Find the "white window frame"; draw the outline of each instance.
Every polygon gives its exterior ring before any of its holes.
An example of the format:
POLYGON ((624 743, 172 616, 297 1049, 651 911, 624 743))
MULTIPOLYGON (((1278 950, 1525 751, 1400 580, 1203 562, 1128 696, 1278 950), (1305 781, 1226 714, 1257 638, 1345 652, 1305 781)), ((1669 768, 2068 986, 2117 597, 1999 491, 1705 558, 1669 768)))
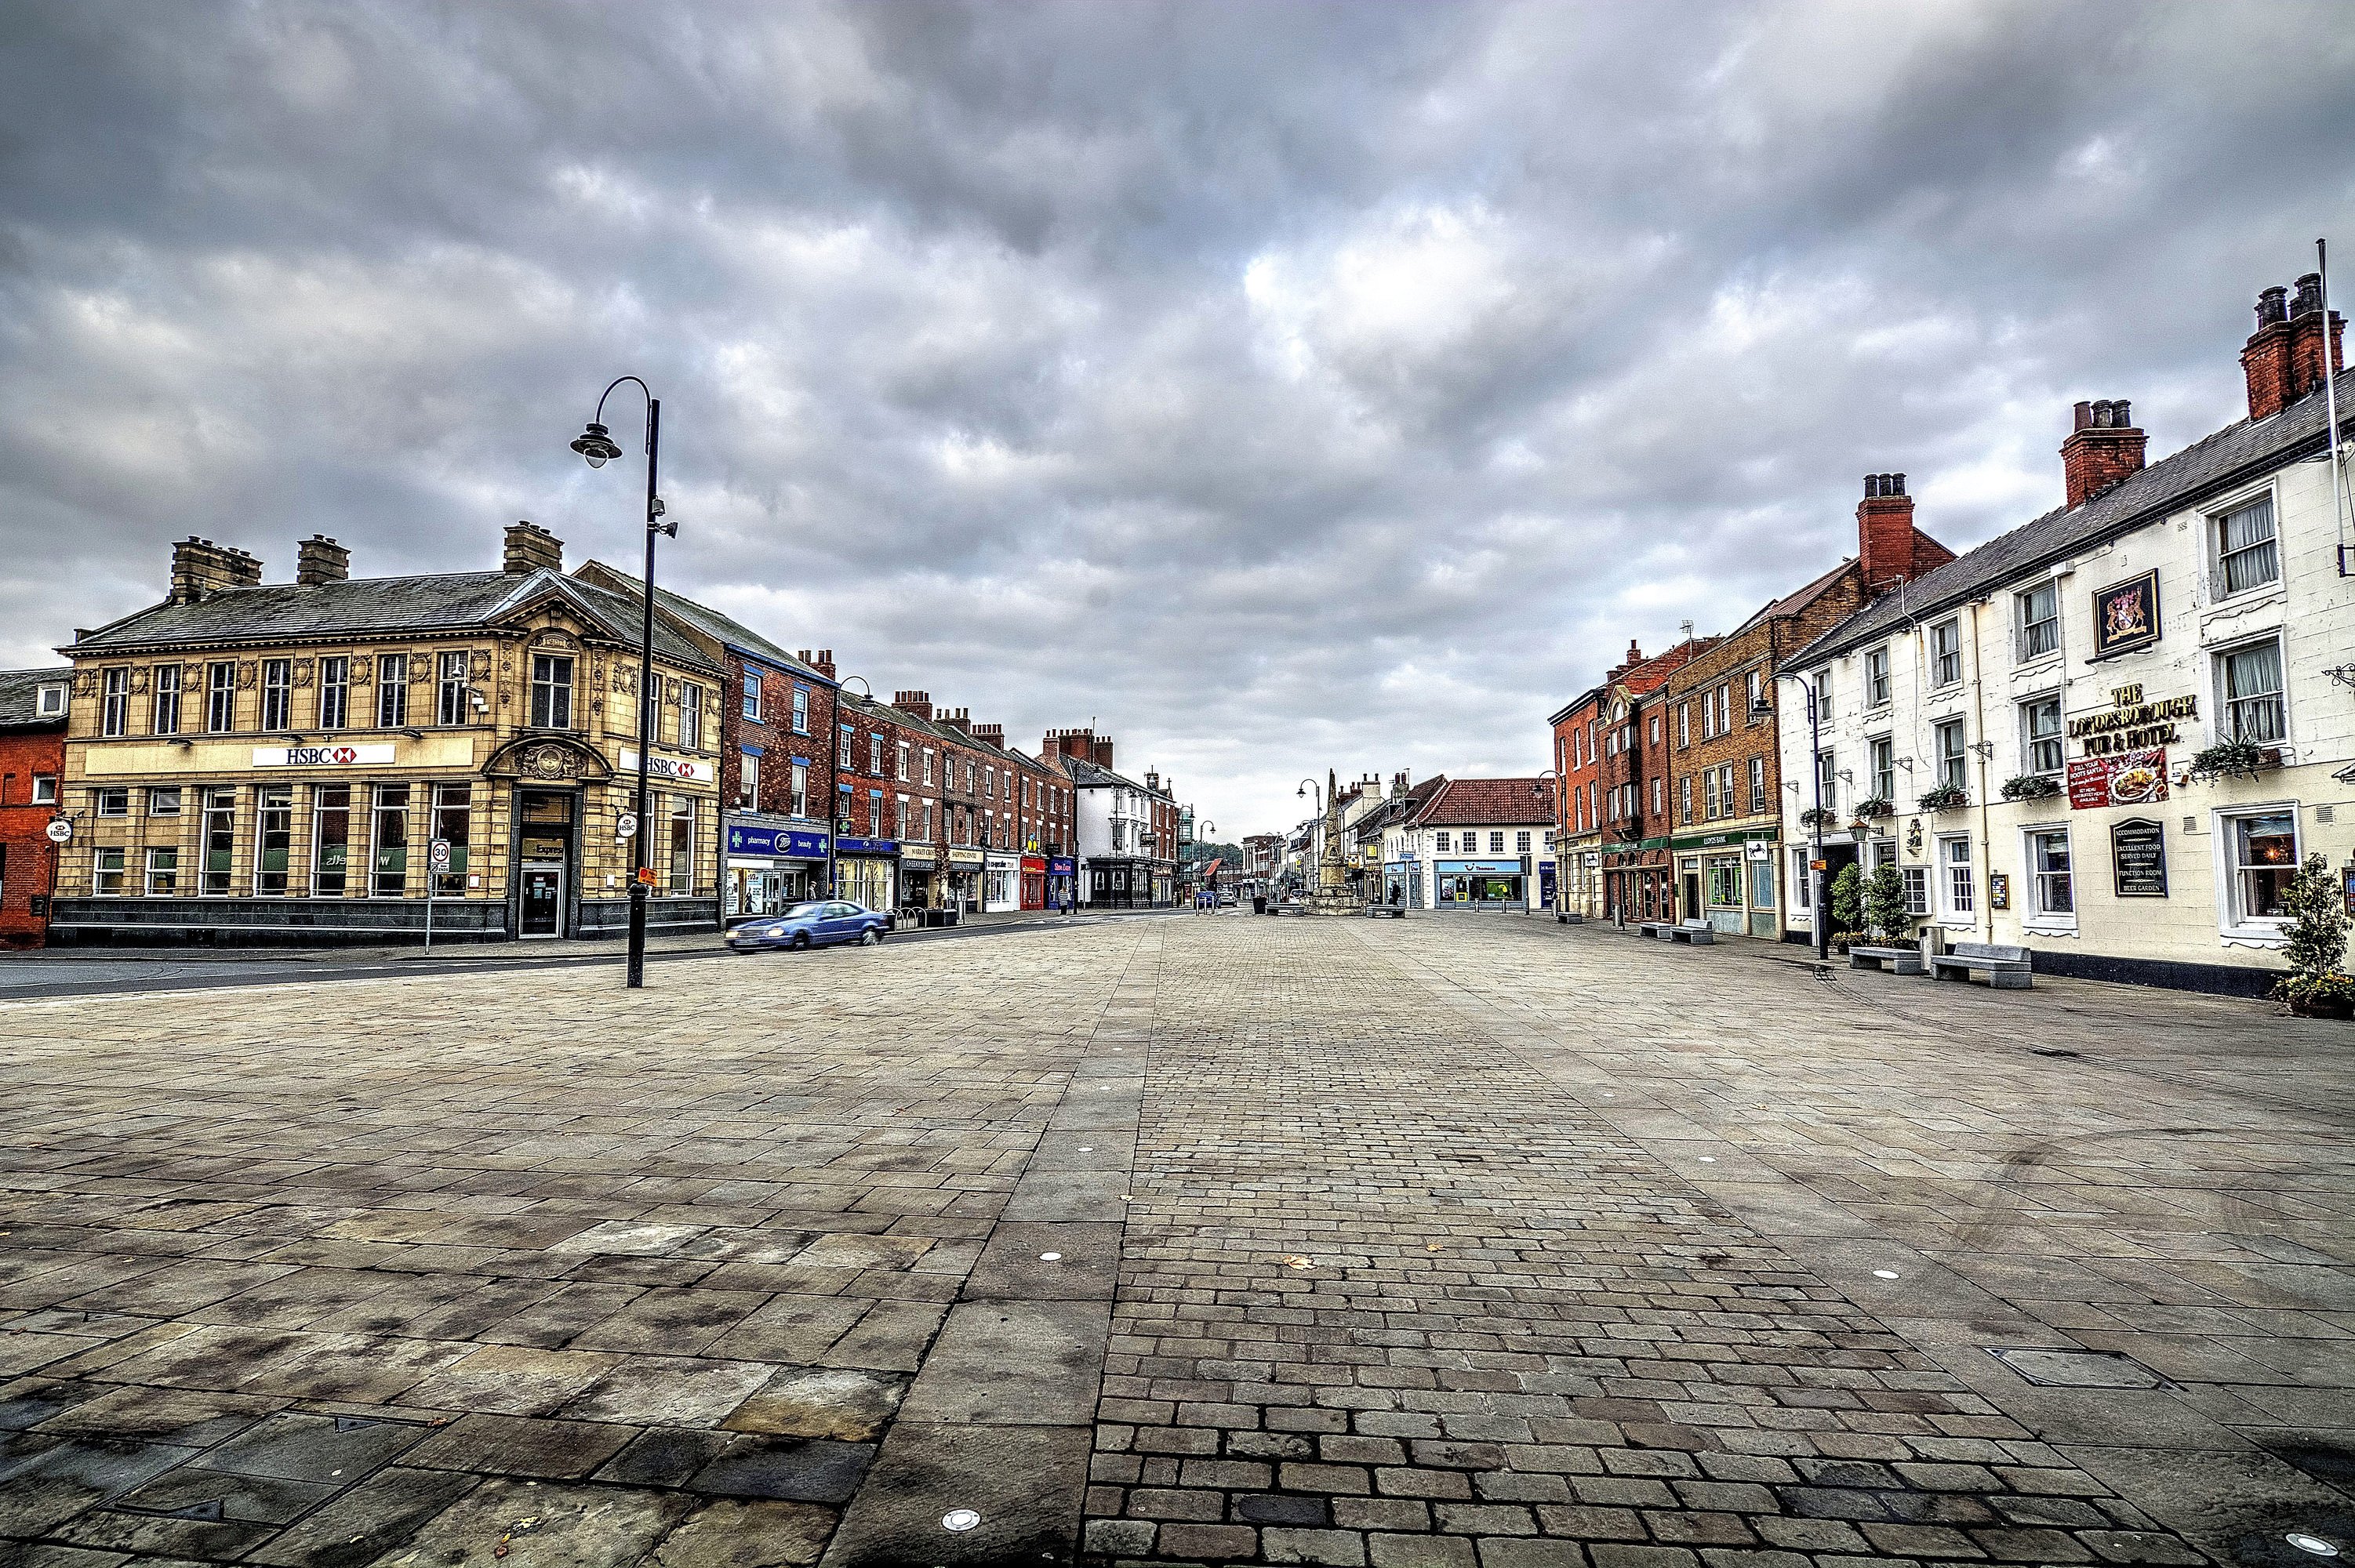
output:
POLYGON ((2062 822, 2042 822, 2024 825, 2020 829, 2022 898, 2026 901, 2020 924, 2024 930, 2047 934, 2075 933, 2078 924, 2075 883, 2080 870, 2070 823, 2062 822), (2058 834, 2067 847, 2071 908, 2063 913, 2045 908, 2045 885, 2038 863, 2037 844, 2042 837, 2058 834))
POLYGON ((2051 577, 2014 592, 2014 638, 2017 661, 2023 665, 2060 656, 2062 652, 2062 630, 2059 583, 2051 577), (2050 615, 2041 620, 2031 618, 2031 600, 2040 594, 2050 597, 2050 615), (2050 627, 2050 646, 2040 649, 2030 647, 2038 630, 2050 627))
POLYGON ((2238 821, 2249 818, 2286 814, 2292 825, 2292 869, 2302 865, 2307 851, 2299 802, 2290 800, 2219 808, 2211 812, 2220 936, 2235 944, 2277 947, 2285 943, 2284 918, 2247 916, 2242 913, 2236 845, 2238 821))
POLYGON ((2270 484, 2207 513, 2203 524, 2203 552, 2210 578, 2211 601, 2221 602, 2280 589, 2285 577, 2280 528, 2281 508, 2270 484), (2268 577, 2237 589, 2230 587, 2228 554, 2224 546, 2224 529, 2228 520, 2260 506, 2265 507, 2271 532, 2258 545, 2244 546, 2232 555, 2253 556, 2259 550, 2270 552, 2272 569, 2268 577))
POLYGON ((68 713, 69 691, 67 684, 60 683, 49 683, 37 686, 36 712, 37 718, 62 718, 68 713))
POLYGON ((37 805, 55 805, 59 799, 59 776, 55 774, 37 773, 32 776, 32 789, 31 803, 37 805))
POLYGON ((1959 617, 1950 617, 1928 628, 1930 690, 1942 690, 1962 683, 1966 673, 1959 617), (1950 657, 1953 662, 1954 672, 1950 676, 1944 673, 1943 666, 1950 657), (1951 648, 1941 648, 1941 636, 1952 637, 1951 648))
POLYGON ((2067 723, 2061 693, 2054 691, 2030 695, 2017 702, 2020 770, 2023 775, 2058 777, 2065 773, 2067 723), (2032 725, 2033 710, 2050 705, 2055 716, 2056 727, 2049 736, 2037 736, 2032 725), (2041 739, 2053 747, 2054 762, 2051 768, 2039 765, 2035 747, 2041 739))
POLYGON ((2232 656, 2270 642, 2274 646, 2280 681, 2274 697, 2278 714, 2278 735, 2254 742, 2258 745, 2286 747, 2291 744, 2292 729, 2288 694, 2286 642, 2279 630, 2209 648, 2214 720, 2214 739, 2221 742, 2238 738, 2238 728, 2227 678, 2227 660, 2232 656))
POLYGON ((1974 926, 1977 916, 1977 867, 1968 833, 1938 835, 1934 841, 1933 851, 1938 918, 1943 924, 1966 927, 1974 926), (1959 863, 1953 858, 1950 851, 1957 845, 1965 852, 1959 863))
POLYGON ((1886 643, 1865 652, 1863 671, 1865 706, 1868 712, 1889 706, 1893 699, 1890 647, 1886 643))
POLYGON ((1970 748, 1966 725, 1960 716, 1935 722, 1932 726, 1934 751, 1933 762, 1937 784, 1941 787, 1968 788, 1968 767, 1970 748), (1944 740, 1951 733, 1960 743, 1951 753, 1944 748, 1944 740))
POLYGON ((1867 769, 1871 778, 1872 798, 1895 802, 1896 769, 1893 735, 1885 734, 1866 738, 1867 769))

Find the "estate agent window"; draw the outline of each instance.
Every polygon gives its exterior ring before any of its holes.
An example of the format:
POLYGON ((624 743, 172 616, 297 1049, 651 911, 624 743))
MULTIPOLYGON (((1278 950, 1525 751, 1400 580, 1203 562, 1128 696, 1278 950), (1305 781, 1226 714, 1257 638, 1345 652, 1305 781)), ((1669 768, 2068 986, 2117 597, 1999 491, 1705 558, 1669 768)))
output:
POLYGON ((377 784, 374 789, 370 896, 400 898, 405 892, 409 829, 410 787, 406 784, 377 784))
POLYGON ((1938 783, 1942 786, 1962 788, 1966 784, 1966 747, 1964 724, 1960 718, 1943 722, 1935 726, 1934 730, 1938 783))
POLYGON ((120 736, 127 734, 129 671, 126 667, 107 668, 102 673, 101 711, 101 735, 108 736, 120 736))
POLYGON ((532 662, 531 724, 533 728, 565 729, 572 728, 572 705, 573 661, 570 656, 535 654, 532 662))
POLYGON ((2061 632, 2057 585, 2047 581, 2015 595, 2019 638, 2019 659, 2024 662, 2059 652, 2061 632))
POLYGON ((438 656, 437 704, 436 721, 442 726, 457 726, 467 722, 466 683, 467 653, 444 652, 438 656))
POLYGON ((2283 696, 2281 644, 2277 637, 2220 652, 2215 657, 2225 719, 2225 739, 2260 744, 2282 741, 2286 733, 2283 696))
POLYGON ((2026 835, 2027 856, 2030 872, 2030 911, 2031 916, 2073 923, 2074 916, 2070 837, 2067 828, 2030 830, 2026 835))
POLYGON ((2234 926, 2286 918, 2283 897, 2299 865, 2296 810, 2277 810, 2226 817, 2226 851, 2230 857, 2229 916, 2234 926))
POLYGON ((233 855, 237 792, 234 787, 212 787, 202 790, 201 851, 202 856, 200 893, 206 895, 227 895, 229 892, 233 855))
POLYGON ((2065 765, 2062 703, 2058 694, 2030 699, 2019 705, 2023 752, 2028 773, 2048 775, 2062 773, 2065 765))
POLYGON ((1948 620, 1933 627, 1930 633, 1933 687, 1941 688, 1957 683, 1963 679, 1963 666, 1958 620, 1948 620))
POLYGON ((177 735, 180 726, 181 669, 177 664, 155 665, 151 673, 151 688, 153 695, 152 733, 160 736, 177 735))
POLYGON ((265 732, 282 733, 291 729, 291 694, 292 684, 291 660, 282 658, 263 660, 261 671, 261 728, 265 732))
POLYGON ((349 726, 349 691, 350 660, 347 655, 323 657, 319 662, 319 726, 325 729, 345 729, 349 726))
POLYGON ((408 655, 397 653, 381 655, 377 662, 378 699, 377 728, 401 728, 407 726, 406 700, 408 673, 408 655))
POLYGON ((1876 709, 1889 705, 1891 700, 1891 689, 1890 654, 1887 647, 1883 646, 1868 651, 1864 658, 1866 701, 1868 708, 1876 709))
POLYGON ((2279 578, 2279 562, 2272 499, 2269 493, 2212 520, 2216 575, 2221 589, 2220 597, 2228 597, 2274 583, 2279 578))
POLYGON ((291 785, 264 786, 258 791, 258 805, 254 887, 257 896, 282 896, 288 893, 292 840, 293 789, 291 785))
POLYGON ((352 800, 352 787, 346 785, 319 786, 314 791, 314 823, 311 892, 314 896, 343 897, 347 890, 352 800))

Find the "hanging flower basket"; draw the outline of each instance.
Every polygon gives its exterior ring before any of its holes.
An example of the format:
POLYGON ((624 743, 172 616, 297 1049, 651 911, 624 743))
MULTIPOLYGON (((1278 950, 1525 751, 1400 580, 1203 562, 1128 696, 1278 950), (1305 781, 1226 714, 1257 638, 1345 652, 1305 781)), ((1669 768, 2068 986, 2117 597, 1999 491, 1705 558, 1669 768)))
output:
POLYGON ((1919 798, 1918 805, 1921 810, 1933 812, 1943 812, 1965 808, 1969 804, 1967 793, 1961 786, 1948 784, 1938 786, 1925 792, 1919 798))
POLYGON ((1800 813, 1799 821, 1803 827, 1810 829, 1835 827, 1837 821, 1836 813, 1826 808, 1809 808, 1800 813))
POLYGON ((2000 791, 2001 798, 2008 801, 2020 801, 2049 798, 2060 794, 2062 787, 2058 780, 2044 775, 2029 775, 2012 778, 2004 783, 2000 791))
POLYGON ((1859 821, 1868 821, 1888 819, 1894 816, 1894 803, 1886 799, 1878 797, 1863 800, 1855 807, 1855 815, 1859 821))
POLYGON ((2187 775, 2194 779, 2213 779, 2234 776, 2256 777, 2266 766, 2279 766, 2281 755, 2278 748, 2268 748, 2245 740, 2231 740, 2211 746, 2195 754, 2187 766, 2187 775))

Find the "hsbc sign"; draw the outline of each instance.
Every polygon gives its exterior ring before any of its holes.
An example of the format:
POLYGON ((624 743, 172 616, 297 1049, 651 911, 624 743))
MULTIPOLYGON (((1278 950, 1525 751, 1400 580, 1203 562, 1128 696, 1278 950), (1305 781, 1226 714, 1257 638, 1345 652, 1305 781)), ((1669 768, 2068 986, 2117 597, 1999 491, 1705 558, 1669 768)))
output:
POLYGON ((321 768, 390 764, 395 759, 395 747, 390 744, 300 746, 252 748, 251 766, 255 768, 321 768))

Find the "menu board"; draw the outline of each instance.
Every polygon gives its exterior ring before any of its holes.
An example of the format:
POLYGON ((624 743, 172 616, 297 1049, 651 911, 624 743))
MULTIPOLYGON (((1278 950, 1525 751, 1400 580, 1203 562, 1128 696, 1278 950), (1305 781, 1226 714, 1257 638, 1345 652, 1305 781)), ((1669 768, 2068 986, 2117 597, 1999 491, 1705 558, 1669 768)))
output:
POLYGON ((2067 791, 2073 810, 2151 803, 2169 800, 2166 748, 2158 748, 2085 758, 2067 764, 2067 791))
POLYGON ((2169 895, 2163 823, 2147 819, 2126 819, 2113 824, 2111 831, 2116 895, 2121 897, 2165 897, 2169 895))

